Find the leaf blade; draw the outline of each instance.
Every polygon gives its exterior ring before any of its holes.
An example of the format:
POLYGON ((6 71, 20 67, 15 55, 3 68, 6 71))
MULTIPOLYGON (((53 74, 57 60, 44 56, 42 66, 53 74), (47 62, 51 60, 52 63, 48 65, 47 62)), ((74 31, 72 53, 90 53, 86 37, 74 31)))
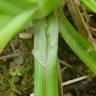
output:
POLYGON ((92 11, 96 13, 96 0, 80 0, 81 2, 82 3, 88 8, 92 11))
POLYGON ((96 74, 96 51, 91 45, 91 44, 86 41, 73 27, 66 18, 62 12, 61 15, 63 17, 60 17, 64 19, 62 19, 63 23, 61 25, 61 31, 60 32, 63 38, 68 45, 79 58, 86 64, 93 73, 95 76, 96 74))

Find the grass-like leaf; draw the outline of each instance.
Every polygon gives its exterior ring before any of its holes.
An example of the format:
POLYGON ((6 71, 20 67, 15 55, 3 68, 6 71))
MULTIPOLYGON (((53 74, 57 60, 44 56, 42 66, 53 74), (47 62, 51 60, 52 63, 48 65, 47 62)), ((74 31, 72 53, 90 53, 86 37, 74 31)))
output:
POLYGON ((80 0, 85 6, 91 10, 96 13, 96 0, 80 0))
POLYGON ((19 32, 19 30, 23 27, 26 22, 28 22, 28 21, 31 17, 32 13, 33 14, 35 10, 34 8, 33 12, 29 10, 30 11, 26 11, 16 16, 11 18, 10 15, 8 18, 7 15, 5 19, 6 19, 5 23, 6 21, 5 26, 2 26, 0 30, 0 54, 4 48, 11 38, 18 32, 19 32))
POLYGON ((4 48, 11 38, 18 32, 31 17, 35 19, 39 19, 38 18, 40 19, 43 18, 49 14, 50 14, 51 11, 57 6, 58 2, 58 0, 0 0, 0 54, 4 48))
POLYGON ((68 45, 80 59, 87 65, 92 72, 96 75, 96 49, 93 48, 90 43, 85 40, 79 33, 80 32, 77 32, 74 28, 69 22, 66 18, 62 12, 61 14, 61 19, 62 17, 61 21, 62 19, 61 25, 60 32, 62 36, 68 45))
POLYGON ((17 1, 18 0, 0 0, 0 54, 4 48, 11 38, 18 32, 19 32, 19 31, 24 25, 29 20, 36 10, 35 6, 37 5, 34 3, 29 3, 29 2, 24 0, 23 2, 23 0, 19 0, 19 4, 17 1))

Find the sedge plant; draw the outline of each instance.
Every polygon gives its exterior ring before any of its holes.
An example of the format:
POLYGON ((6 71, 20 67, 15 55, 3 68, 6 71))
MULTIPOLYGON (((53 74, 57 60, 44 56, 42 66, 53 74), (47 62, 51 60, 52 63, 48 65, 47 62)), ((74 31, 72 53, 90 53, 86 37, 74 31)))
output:
MULTIPOLYGON (((89 68, 93 73, 95 76, 96 74, 96 49, 94 49, 92 45, 84 38, 80 35, 77 31, 70 23, 66 18, 64 15, 64 12, 61 10, 55 12, 54 10, 57 10, 58 6, 60 3, 60 1, 58 0, 12 0, 0 0, 0 54, 8 43, 12 38, 16 34, 24 27, 27 22, 31 19, 34 21, 36 26, 35 27, 36 31, 34 37, 34 47, 33 51, 34 59, 34 84, 34 92, 35 96, 59 96, 58 88, 57 61, 56 63, 57 58, 58 42, 58 33, 59 31, 62 37, 63 37, 65 41, 68 45, 74 52, 89 68), (59 14, 59 16, 55 15, 58 14, 59 14)), ((92 12, 96 12, 96 1, 94 0, 80 0, 88 9, 94 11, 92 12), (93 4, 94 6, 90 5, 93 4)))

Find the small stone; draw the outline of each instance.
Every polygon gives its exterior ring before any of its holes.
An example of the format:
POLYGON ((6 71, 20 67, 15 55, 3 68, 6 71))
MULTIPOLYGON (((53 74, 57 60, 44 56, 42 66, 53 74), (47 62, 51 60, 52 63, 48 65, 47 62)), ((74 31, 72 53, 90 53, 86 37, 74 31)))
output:
POLYGON ((31 33, 23 32, 21 33, 19 33, 19 38, 24 39, 31 39, 32 38, 32 34, 31 33))

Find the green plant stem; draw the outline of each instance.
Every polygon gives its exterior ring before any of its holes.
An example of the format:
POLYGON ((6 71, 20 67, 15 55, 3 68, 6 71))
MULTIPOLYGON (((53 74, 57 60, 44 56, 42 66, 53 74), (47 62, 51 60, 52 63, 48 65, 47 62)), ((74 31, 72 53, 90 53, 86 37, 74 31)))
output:
POLYGON ((46 77, 46 96, 58 96, 58 75, 57 60, 57 56, 58 42, 58 31, 59 27, 58 29, 59 26, 58 25, 57 18, 53 16, 51 17, 50 17, 48 21, 49 21, 48 24, 49 22, 48 26, 49 24, 47 33, 48 41, 48 49, 47 62, 46 77))
POLYGON ((46 63, 47 49, 47 44, 46 31, 47 25, 45 20, 39 20, 37 24, 36 25, 36 30, 34 38, 34 49, 33 53, 35 58, 34 59, 34 68, 35 66, 34 71, 34 92, 35 96, 46 96, 46 67, 45 69, 46 63))
POLYGON ((34 49, 33 53, 35 58, 34 59, 35 64, 34 67, 35 65, 34 76, 34 92, 35 96, 58 96, 58 76, 57 61, 56 63, 57 59, 57 55, 58 43, 58 25, 57 18, 56 18, 53 16, 49 17, 47 18, 49 19, 44 19, 39 21, 36 25, 37 25, 36 27, 36 31, 34 39, 34 49))

